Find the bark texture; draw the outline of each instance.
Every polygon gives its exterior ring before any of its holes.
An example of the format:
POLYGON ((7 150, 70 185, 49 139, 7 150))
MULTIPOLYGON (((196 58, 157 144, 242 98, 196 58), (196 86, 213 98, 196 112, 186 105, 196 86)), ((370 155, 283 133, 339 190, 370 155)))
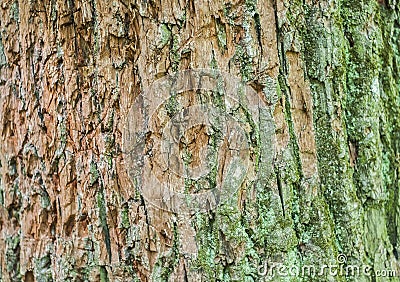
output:
MULTIPOLYGON (((373 274, 374 270, 395 269, 399 274, 400 228, 400 7, 398 0, 303 0, 236 0, 190 1, 176 0, 137 1, 67 0, 1 0, 0 14, 0 281, 263 281, 398 281, 398 277, 383 278, 373 274), (249 123, 248 135, 253 136, 251 163, 260 178, 255 185, 249 177, 228 201, 214 210, 189 217, 155 208, 147 204, 130 173, 129 156, 123 152, 124 119, 140 93, 158 79, 169 73, 190 68, 209 68, 221 70, 240 78, 262 97, 275 126, 273 134, 264 130, 262 121, 256 125, 249 123), (371 276, 329 275, 314 277, 262 277, 258 267, 266 262, 280 262, 288 266, 335 264, 338 254, 346 255, 348 265, 371 265, 371 276), (275 141, 274 151, 267 145, 271 134, 275 141)), ((199 156, 199 145, 210 144, 213 135, 194 127, 188 149, 199 156)), ((218 97, 211 95, 210 99, 215 105, 218 97)))

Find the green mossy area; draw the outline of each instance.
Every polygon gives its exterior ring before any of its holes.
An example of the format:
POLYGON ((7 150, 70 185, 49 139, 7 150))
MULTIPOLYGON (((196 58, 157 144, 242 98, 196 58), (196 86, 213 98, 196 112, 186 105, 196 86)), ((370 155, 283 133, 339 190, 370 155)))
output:
MULTIPOLYGON (((237 195, 213 212, 197 215, 192 224, 195 229, 199 251, 196 259, 190 262, 192 269, 200 272, 211 281, 305 281, 397 281, 397 277, 380 277, 374 272, 387 269, 397 269, 399 245, 399 216, 400 96, 399 68, 400 64, 400 39, 399 4, 394 1, 334 1, 306 4, 302 1, 289 1, 286 18, 278 20, 278 47, 281 66, 277 87, 278 96, 286 97, 285 117, 290 129, 290 147, 282 156, 284 166, 275 166, 273 174, 267 164, 258 171, 266 180, 246 188, 256 190, 256 201, 247 199, 242 209, 238 208, 237 195), (290 107, 291 90, 288 84, 288 67, 286 52, 298 52, 304 63, 305 77, 310 85, 313 99, 313 119, 316 139, 319 179, 306 179, 302 171, 298 142, 294 130, 290 107), (267 261, 281 263, 288 267, 313 265, 318 269, 325 264, 338 264, 337 257, 341 253, 348 259, 344 265, 370 266, 372 270, 368 275, 306 275, 302 277, 288 276, 260 276, 258 267, 267 261), (280 183, 284 200, 280 199, 271 188, 276 181, 280 183), (317 189, 318 195, 310 196, 309 189, 317 189), (293 42, 301 49, 291 50, 293 42)), ((255 2, 246 1, 243 22, 245 37, 236 47, 235 61, 239 63, 243 81, 250 81, 257 69, 252 63, 252 48, 260 43, 250 32, 253 27, 258 35, 261 28, 255 2)), ((226 49, 226 31, 218 20, 217 29, 219 48, 226 49)), ((235 16, 228 5, 224 10, 227 24, 233 24, 235 16)), ((258 146, 262 152, 263 138, 258 146)))

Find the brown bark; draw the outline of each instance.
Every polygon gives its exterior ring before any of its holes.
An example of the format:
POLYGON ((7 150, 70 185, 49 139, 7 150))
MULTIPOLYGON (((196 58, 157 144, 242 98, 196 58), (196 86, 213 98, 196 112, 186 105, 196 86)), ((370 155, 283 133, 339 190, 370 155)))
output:
MULTIPOLYGON (((0 171, 0 281, 258 281, 265 278, 258 271, 263 262, 281 262, 288 266, 321 265, 335 262, 339 254, 346 255, 348 265, 370 265, 373 270, 398 269, 399 228, 399 163, 400 147, 399 94, 400 36, 399 5, 396 1, 230 1, 74 1, 4 1, 0 8, 0 171), (249 91, 258 97, 257 117, 240 108, 232 115, 243 126, 244 143, 218 143, 217 132, 203 127, 193 127, 179 143, 179 154, 190 153, 188 167, 192 169, 200 164, 206 150, 222 144, 224 150, 215 149, 212 156, 225 155, 222 159, 215 158, 216 171, 208 173, 205 179, 188 180, 166 174, 183 160, 169 157, 167 165, 161 163, 162 152, 154 145, 163 141, 162 129, 171 112, 198 104, 205 98, 218 108, 221 101, 216 90, 199 94, 193 90, 178 100, 169 99, 155 115, 143 151, 132 152, 126 139, 135 123, 146 117, 145 109, 155 104, 156 99, 145 94, 163 76, 187 69, 215 69, 245 83, 249 91), (159 209, 154 203, 157 192, 147 197, 135 177, 142 172, 134 162, 136 157, 147 157, 146 170, 159 182, 173 186, 180 191, 214 188, 228 172, 225 165, 233 161, 235 144, 248 153, 249 167, 237 190, 225 198, 226 202, 202 213, 185 214, 181 204, 175 204, 178 210, 159 209)), ((318 281, 384 281, 375 272, 371 276, 331 275, 303 278, 318 281)))

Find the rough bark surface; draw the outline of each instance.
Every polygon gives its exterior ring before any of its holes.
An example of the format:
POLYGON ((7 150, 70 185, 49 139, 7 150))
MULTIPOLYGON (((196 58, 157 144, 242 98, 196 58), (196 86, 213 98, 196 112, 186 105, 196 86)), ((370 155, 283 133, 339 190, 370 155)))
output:
MULTIPOLYGON (((400 271, 398 257, 400 250, 400 48, 400 3, 396 0, 329 0, 317 1, 275 0, 190 1, 174 0, 144 1, 2 0, 0 12, 0 281, 260 281, 264 280, 292 281, 398 281, 398 277, 383 278, 373 274, 375 270, 392 269, 400 271), (154 208, 146 202, 130 174, 129 157, 122 149, 125 118, 140 93, 158 79, 170 73, 190 68, 208 68, 221 70, 238 77, 263 97, 275 126, 273 134, 264 130, 262 120, 257 126, 250 124, 248 134, 254 133, 252 164, 261 179, 254 185, 249 177, 229 200, 212 211, 186 216, 154 208), (372 275, 327 275, 315 277, 262 277, 258 267, 266 262, 280 262, 288 266, 335 264, 338 254, 346 255, 348 265, 371 265, 372 275), (275 141, 274 151, 267 145, 272 135, 275 141)), ((213 136, 201 128, 193 128, 186 143, 195 163, 203 145, 210 144, 213 136)), ((217 97, 210 95, 211 102, 217 103, 217 97)))

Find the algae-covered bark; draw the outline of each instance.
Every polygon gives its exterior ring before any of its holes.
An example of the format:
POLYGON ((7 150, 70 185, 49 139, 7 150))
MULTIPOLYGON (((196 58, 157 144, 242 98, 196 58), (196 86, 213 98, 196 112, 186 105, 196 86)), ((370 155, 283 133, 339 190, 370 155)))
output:
MULTIPOLYGON (((173 0, 151 1, 58 1, 15 1, 2 1, 0 8, 0 231, 0 281, 338 281, 397 281, 399 276, 400 216, 399 180, 400 154, 400 4, 395 0, 269 1, 193 1, 173 0), (236 77, 261 96, 260 116, 255 124, 242 108, 235 113, 246 129, 252 171, 233 195, 215 209, 189 216, 155 208, 143 196, 141 185, 132 178, 131 155, 124 150, 123 137, 127 119, 139 97, 158 80, 177 71, 200 68, 218 70, 236 77), (324 268, 336 264, 347 272, 324 268), (273 132, 266 127, 273 122, 273 132)), ((202 145, 217 150, 218 128, 211 132, 201 127, 193 127, 182 144, 186 166, 200 158, 202 145)), ((165 107, 165 117, 199 99, 205 99, 222 109, 219 89, 207 93, 189 93, 188 101, 171 97, 165 107)), ((215 186, 218 181, 218 165, 203 182, 185 180, 182 190, 215 186)), ((151 168, 157 169, 157 152, 153 151, 151 168)), ((162 126, 163 117, 157 116, 155 128, 162 126)), ((160 137, 154 131, 148 140, 160 137)), ((165 178, 165 182, 174 185, 173 179, 165 178)))

